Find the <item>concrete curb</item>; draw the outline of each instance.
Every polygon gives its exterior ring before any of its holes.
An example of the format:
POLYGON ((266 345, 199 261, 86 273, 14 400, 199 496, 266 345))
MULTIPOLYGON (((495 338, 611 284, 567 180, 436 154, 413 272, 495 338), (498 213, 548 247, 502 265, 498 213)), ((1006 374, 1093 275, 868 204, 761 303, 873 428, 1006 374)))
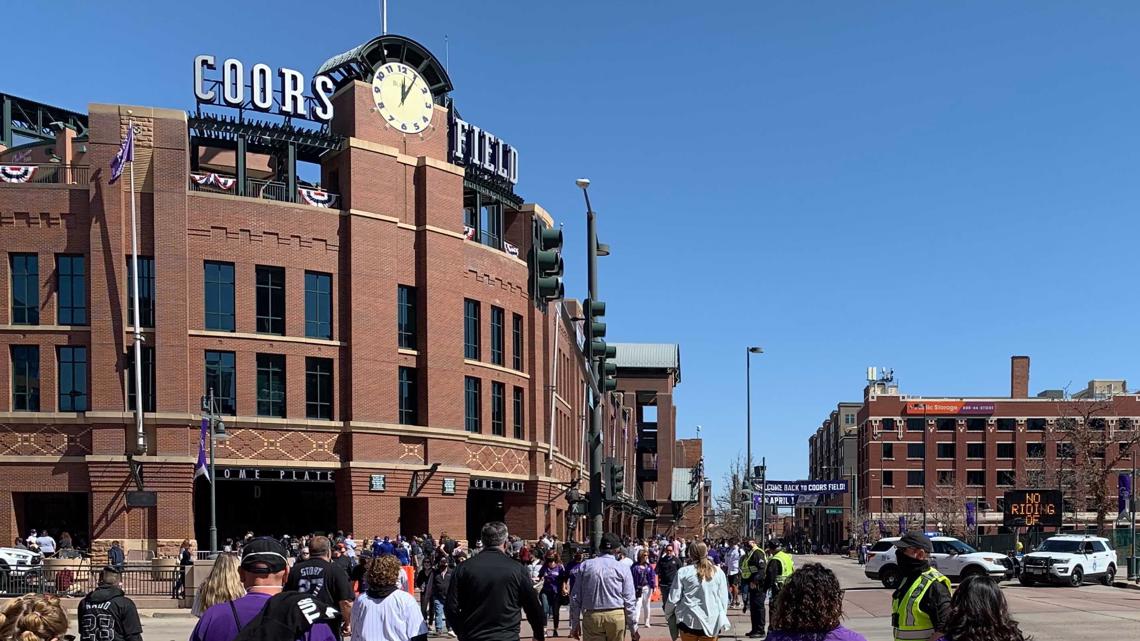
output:
POLYGON ((1132 583, 1125 581, 1114 581, 1113 587, 1118 588, 1134 590, 1140 590, 1140 584, 1132 583))
POLYGON ((150 618, 174 619, 187 618, 195 618, 193 614, 188 610, 171 610, 169 611, 156 611, 149 614, 150 618))

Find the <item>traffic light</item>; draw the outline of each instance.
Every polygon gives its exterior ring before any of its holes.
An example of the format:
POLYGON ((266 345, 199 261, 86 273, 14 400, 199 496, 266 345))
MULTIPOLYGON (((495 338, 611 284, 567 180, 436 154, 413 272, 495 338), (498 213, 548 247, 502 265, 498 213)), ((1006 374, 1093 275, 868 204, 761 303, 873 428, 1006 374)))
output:
POLYGON ((596 301, 587 299, 584 306, 587 318, 588 337, 590 342, 590 357, 601 359, 601 369, 600 380, 597 381, 598 387, 602 392, 614 391, 617 387, 616 376, 616 364, 610 361, 616 357, 616 347, 608 345, 604 339, 606 335, 606 323, 602 320, 606 311, 605 301, 596 301))
POLYGON ((561 255, 563 240, 563 235, 561 229, 536 225, 537 231, 534 253, 535 299, 542 303, 547 303, 564 297, 564 288, 563 281, 564 263, 561 255))
POLYGON ((618 495, 624 493, 624 489, 625 471, 624 464, 616 463, 613 466, 613 494, 618 495))

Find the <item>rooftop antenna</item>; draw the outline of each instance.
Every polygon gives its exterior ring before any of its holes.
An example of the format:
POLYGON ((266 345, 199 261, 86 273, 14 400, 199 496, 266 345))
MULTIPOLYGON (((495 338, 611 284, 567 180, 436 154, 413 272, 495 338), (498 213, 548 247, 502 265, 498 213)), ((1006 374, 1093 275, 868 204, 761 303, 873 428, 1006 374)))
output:
POLYGON ((445 33, 445 71, 449 74, 449 42, 448 37, 445 33))
POLYGON ((387 0, 381 0, 381 9, 382 31, 382 35, 386 35, 388 31, 387 22, 387 0))

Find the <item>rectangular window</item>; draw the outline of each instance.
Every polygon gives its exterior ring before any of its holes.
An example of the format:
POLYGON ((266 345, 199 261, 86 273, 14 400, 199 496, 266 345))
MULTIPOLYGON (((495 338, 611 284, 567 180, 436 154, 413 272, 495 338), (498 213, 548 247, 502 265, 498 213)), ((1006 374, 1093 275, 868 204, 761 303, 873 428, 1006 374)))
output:
POLYGON ((885 431, 892 431, 897 429, 896 420, 892 418, 883 418, 882 421, 882 429, 885 431))
POLYGON ((57 296, 57 325, 84 325, 88 324, 87 311, 87 294, 85 260, 84 255, 56 255, 57 296))
POLYGON ((513 390, 513 424, 514 438, 519 439, 524 439, 524 388, 515 386, 513 390))
MULTIPOLYGON (((155 324, 155 281, 154 258, 138 256, 139 272, 139 297, 142 302, 139 312, 139 318, 140 326, 153 328, 155 324)), ((134 320, 134 293, 132 281, 133 275, 133 260, 128 255, 127 260, 127 281, 128 295, 127 326, 133 326, 134 320)))
POLYGON ((29 411, 36 412, 40 411, 39 387, 40 381, 39 346, 33 346, 11 345, 10 352, 12 367, 12 386, 13 398, 12 407, 14 411, 29 411))
POLYGON ((505 315, 503 309, 492 305, 491 310, 491 360, 493 364, 502 366, 505 363, 504 358, 504 331, 505 315))
POLYGON ((986 424, 986 419, 976 418, 970 418, 966 419, 966 423, 967 431, 984 431, 986 424))
POLYGON ((500 382, 494 381, 491 383, 492 419, 492 434, 498 436, 505 436, 505 385, 500 382))
POLYGON ((939 470, 937 473, 937 484, 941 486, 947 486, 955 484, 955 472, 952 470, 939 470))
POLYGON ((985 486, 985 470, 968 470, 966 473, 966 482, 967 486, 985 486))
POLYGON ((923 431, 925 424, 925 419, 919 418, 906 418, 906 431, 923 431))
POLYGON ((922 443, 907 443, 907 459, 923 459, 925 456, 925 445, 922 443))
POLYGON ((1045 457, 1045 444, 1040 442, 1030 442, 1026 444, 1026 458, 1033 459, 1041 459, 1045 457))
POLYGON ((417 318, 416 299, 416 287, 398 285, 398 344, 400 348, 413 350, 417 349, 416 322, 417 318))
POLYGON ((952 431, 956 428, 957 419, 949 418, 939 418, 936 422, 936 429, 939 431, 952 431))
POLYGON ((967 459, 985 459, 985 444, 980 442, 973 442, 971 443, 967 443, 967 459))
POLYGON ((996 473, 996 484, 999 486, 1003 486, 1007 487, 1016 485, 1016 478, 1015 471, 1011 470, 998 470, 996 473))
POLYGON ((907 473, 907 486, 924 486, 925 484, 924 470, 909 470, 907 473))
POLYGON ((205 326, 206 330, 235 331, 234 264, 225 262, 205 261, 204 266, 204 288, 205 326))
POLYGON ((281 335, 285 335, 285 271, 282 267, 258 265, 256 269, 256 332, 281 335))
POLYGON ((952 459, 955 457, 956 450, 955 443, 951 442, 947 443, 937 443, 937 458, 952 459))
POLYGON ((39 325, 39 293, 38 270, 38 254, 14 253, 10 255, 11 291, 11 324, 39 325))
POLYGON ((499 204, 481 204, 480 211, 480 226, 482 231, 481 238, 482 244, 498 249, 502 248, 501 244, 502 236, 502 210, 499 204))
POLYGON ((481 383, 480 379, 473 377, 465 377, 465 428, 467 432, 477 433, 481 432, 481 383))
POLYGON ((854 414, 844 414, 844 424, 847 426, 851 426, 855 424, 855 418, 856 418, 854 414))
POLYGON ((893 443, 882 443, 882 459, 894 459, 893 443))
POLYGON ((272 354, 257 354, 257 416, 276 417, 286 417, 286 393, 285 356, 272 354))
MULTIPOLYGON (((144 394, 143 412, 155 412, 155 388, 156 384, 155 373, 155 354, 154 347, 144 345, 142 349, 142 382, 144 394)), ((126 354, 127 362, 124 372, 127 378, 128 400, 128 411, 135 411, 136 406, 134 368, 133 345, 126 354)))
POLYGON ((306 337, 332 340, 332 309, 331 274, 305 271, 305 301, 306 337))
POLYGON ((58 386, 58 407, 60 412, 84 412, 89 409, 88 400, 88 371, 87 348, 83 346, 58 346, 57 351, 58 386))
POLYGON ((235 353, 226 351, 213 351, 207 350, 205 354, 205 387, 204 392, 208 395, 212 389, 220 413, 227 415, 236 415, 236 366, 235 353))
MULTIPOLYGON (((1028 431, 1044 431, 1048 421, 1044 418, 1030 418, 1026 420, 1026 427, 1028 431)), ((1103 422, 1103 418, 1099 420, 1103 422)), ((1098 419, 1094 419, 1095 422, 1098 419)))
POLYGON ((400 424, 411 425, 418 425, 417 369, 410 367, 400 367, 398 372, 399 380, 399 415, 398 419, 400 424))
POLYGON ((1016 424, 1016 419, 1006 418, 1001 418, 996 420, 997 431, 1014 431, 1016 424))
POLYGON ((333 359, 314 357, 306 357, 306 418, 333 420, 333 359))
POLYGON ((1015 457, 1015 443, 1009 442, 1001 442, 997 444, 997 451, 996 458, 1003 459, 1011 459, 1015 457))
POLYGON ((513 314, 513 329, 512 362, 513 368, 517 371, 523 371, 523 317, 518 314, 513 314))
POLYGON ((472 360, 480 360, 480 302, 469 299, 464 299, 464 358, 472 360))
POLYGON ((1056 444, 1056 458, 1063 460, 1072 460, 1075 456, 1075 450, 1072 443, 1064 442, 1060 442, 1056 444))
POLYGON ((884 498, 882 501, 883 511, 888 513, 893 512, 893 498, 884 498))
POLYGON ((893 471, 889 470, 885 470, 883 473, 883 486, 894 486, 894 476, 893 471))

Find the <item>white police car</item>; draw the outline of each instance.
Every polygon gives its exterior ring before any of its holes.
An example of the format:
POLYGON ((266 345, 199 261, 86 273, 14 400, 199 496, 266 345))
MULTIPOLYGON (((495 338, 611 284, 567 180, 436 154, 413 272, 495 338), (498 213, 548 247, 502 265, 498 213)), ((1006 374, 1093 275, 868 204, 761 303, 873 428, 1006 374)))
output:
MULTIPOLYGON (((988 552, 980 552, 956 538, 943 536, 930 536, 933 549, 930 564, 953 581, 959 581, 971 575, 987 575, 999 581, 1012 576, 1012 564, 1004 555, 988 552)), ((902 577, 896 562, 897 549, 894 545, 900 537, 889 537, 878 540, 868 551, 865 567, 865 574, 868 578, 881 581, 885 587, 895 589, 900 584, 902 577)))
POLYGON ((42 555, 38 552, 18 548, 4 547, 0 549, 0 594, 22 594, 28 591, 26 584, 27 580, 38 574, 42 566, 42 555))
POLYGON ((1117 556, 1108 539, 1089 535, 1070 534, 1051 537, 1045 541, 1036 549, 1023 557, 1020 581, 1023 585, 1031 586, 1037 583, 1061 583, 1076 587, 1091 579, 1098 579, 1103 585, 1112 585, 1117 569, 1116 564, 1117 556))

